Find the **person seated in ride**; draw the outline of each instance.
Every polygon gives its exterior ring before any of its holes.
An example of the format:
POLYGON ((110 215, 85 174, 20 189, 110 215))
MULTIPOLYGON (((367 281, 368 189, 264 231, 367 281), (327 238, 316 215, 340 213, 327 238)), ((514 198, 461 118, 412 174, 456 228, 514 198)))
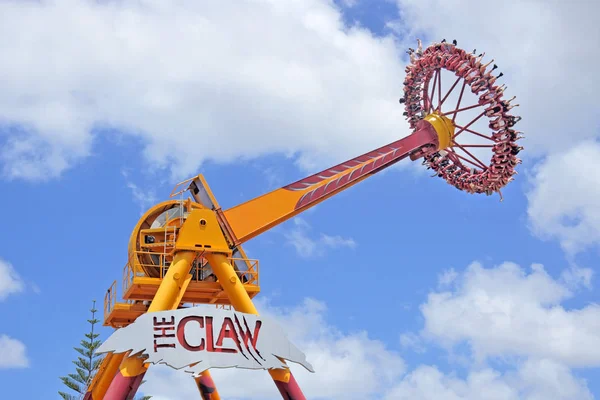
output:
POLYGON ((507 132, 511 141, 516 141, 524 138, 523 132, 521 131, 516 131, 509 128, 508 127, 507 132))
POLYGON ((512 127, 522 119, 522 117, 518 116, 508 116, 508 124, 507 122, 508 127, 512 127))
MULTIPOLYGON (((488 66, 494 62, 494 59, 493 59, 486 64, 482 64, 480 61, 478 64, 478 68, 480 72, 482 75, 486 73, 485 72, 488 66)), ((489 71, 492 71, 498 68, 499 67, 495 64, 493 64, 492 69, 489 71)))
POLYGON ((471 68, 463 77, 467 84, 470 84, 476 80, 479 80, 480 78, 479 70, 475 67, 473 68, 471 68))
POLYGON ((489 168, 490 173, 494 175, 495 176, 504 175, 506 171, 508 164, 492 164, 489 168))
POLYGON ((447 59, 446 64, 446 68, 450 69, 451 70, 455 70, 461 62, 466 62, 467 60, 467 55, 465 51, 461 49, 455 48, 454 53, 452 56, 447 59))
POLYGON ((478 67, 481 63, 482 60, 486 53, 484 52, 482 53, 481 53, 476 57, 470 55, 468 59, 470 67, 473 68, 478 68, 478 67))
POLYGON ((494 154, 492 157, 492 162, 498 164, 504 164, 509 162, 510 160, 510 153, 505 154, 503 153, 501 154, 494 154))
POLYGON ((485 78, 487 82, 487 86, 490 87, 496 82, 496 80, 503 76, 504 75, 502 72, 497 76, 491 76, 491 72, 488 77, 487 75, 485 78))
POLYGON ((508 121, 503 117, 501 116, 502 117, 498 117, 495 119, 491 120, 489 124, 489 128, 495 131, 498 131, 503 129, 509 125, 508 121))
POLYGON ((517 97, 515 96, 514 95, 511 99, 507 100, 502 100, 500 103, 501 107, 502 105, 503 112, 505 112, 505 113, 515 107, 517 107, 520 105, 518 104, 513 105, 509 104, 517 97))
POLYGON ((485 115, 490 118, 495 117, 502 117, 506 116, 505 113, 503 106, 499 103, 493 102, 491 102, 489 107, 485 109, 485 115))
POLYGON ((509 151, 510 147, 510 142, 504 141, 497 143, 492 147, 492 152, 493 150, 496 154, 499 153, 504 153, 509 151))
MULTIPOLYGON (((480 77, 485 76, 485 72, 487 67, 495 61, 493 59, 489 62, 486 64, 482 64, 481 62, 481 58, 479 59, 474 61, 474 63, 469 63, 472 67, 471 72, 476 71, 477 71, 476 77, 480 77)), ((493 68, 491 69, 490 73, 498 67, 494 64, 493 68)), ((470 76, 473 74, 469 73, 467 74, 470 76)))
POLYGON ((472 69, 474 65, 475 59, 472 55, 466 55, 464 62, 457 67, 456 71, 457 75, 463 77, 472 69))
POLYGON ((460 66, 457 70, 457 74, 462 77, 464 78, 468 75, 469 75, 472 70, 478 70, 481 60, 485 55, 485 52, 476 57, 471 56, 473 55, 468 55, 467 59, 467 63, 460 66))
POLYGON ((479 99, 478 103, 481 105, 492 101, 493 100, 497 102, 499 102, 501 98, 505 88, 505 84, 502 85, 493 87, 479 97, 479 99))
POLYGON ((511 154, 515 156, 519 154, 519 152, 523 150, 524 148, 525 147, 521 146, 515 144, 511 146, 511 154))
POLYGON ((442 48, 441 49, 446 52, 450 52, 453 50, 451 50, 453 46, 445 41, 447 40, 445 39, 443 39, 441 43, 442 44, 442 48))
POLYGON ((423 51, 421 39, 417 38, 417 44, 418 44, 416 52, 417 56, 420 57, 423 55, 423 51))

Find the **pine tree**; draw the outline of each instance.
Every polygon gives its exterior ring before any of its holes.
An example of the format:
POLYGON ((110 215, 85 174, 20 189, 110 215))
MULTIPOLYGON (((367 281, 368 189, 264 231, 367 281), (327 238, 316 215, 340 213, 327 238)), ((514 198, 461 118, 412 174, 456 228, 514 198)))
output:
POLYGON ((74 349, 80 355, 73 363, 76 367, 76 373, 69 374, 60 378, 68 388, 77 393, 77 395, 60 392, 58 394, 65 400, 77 400, 85 393, 89 384, 93 378, 104 356, 96 354, 95 352, 101 344, 101 341, 97 339, 100 335, 94 331, 95 325, 100 321, 95 318, 96 311, 95 306, 95 299, 91 310, 92 318, 86 321, 91 325, 91 329, 89 333, 85 334, 85 338, 80 343, 81 347, 75 347, 74 349))
MULTIPOLYGON (((97 340, 99 334, 94 331, 95 325, 100 321, 95 318, 96 309, 95 308, 95 299, 91 310, 92 318, 86 321, 91 325, 91 329, 89 333, 85 334, 85 338, 80 343, 81 347, 74 348, 80 356, 73 363, 76 367, 76 372, 60 378, 65 385, 78 394, 70 394, 59 391, 59 395, 65 400, 78 400, 82 398, 95 375, 104 357, 95 353, 95 352, 101 344, 101 340, 97 340)), ((136 400, 150 400, 151 396, 136 397, 136 400)))

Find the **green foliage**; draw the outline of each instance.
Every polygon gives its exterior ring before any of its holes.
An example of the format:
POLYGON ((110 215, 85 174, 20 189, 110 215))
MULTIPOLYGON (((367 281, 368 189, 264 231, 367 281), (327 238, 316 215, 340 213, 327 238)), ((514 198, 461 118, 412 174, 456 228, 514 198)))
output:
MULTIPOLYGON (((90 332, 85 334, 85 338, 80 342, 80 346, 73 349, 80 355, 77 359, 73 361, 76 373, 69 374, 60 378, 64 385, 69 389, 77 394, 70 394, 58 391, 63 400, 80 400, 86 392, 88 387, 95 375, 104 357, 95 353, 102 342, 98 340, 99 334, 94 331, 95 325, 100 321, 95 318, 96 308, 95 310, 95 299, 91 310, 92 318, 87 320, 91 327, 90 332)), ((138 396, 134 400, 150 400, 152 396, 138 396)))
POLYGON ((94 299, 91 311, 92 317, 86 321, 91 325, 91 329, 89 333, 85 334, 85 338, 80 342, 80 346, 73 349, 80 355, 72 362, 75 366, 75 373, 68 374, 67 376, 59 377, 66 387, 77 394, 70 394, 59 391, 59 395, 65 400, 77 400, 85 393, 99 366, 102 361, 103 357, 94 353, 102 343, 98 340, 99 334, 94 331, 95 325, 100 321, 95 318, 96 311, 94 299))

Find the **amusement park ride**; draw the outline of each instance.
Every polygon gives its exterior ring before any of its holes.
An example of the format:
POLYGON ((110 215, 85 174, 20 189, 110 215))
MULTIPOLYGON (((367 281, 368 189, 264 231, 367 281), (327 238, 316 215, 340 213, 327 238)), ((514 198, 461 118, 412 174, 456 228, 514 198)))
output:
MULTIPOLYGON (((465 51, 443 40, 423 50, 420 41, 417 50, 409 50, 410 59, 401 102, 413 133, 404 138, 229 209, 222 210, 202 175, 178 184, 171 194, 171 199, 155 206, 144 214, 131 234, 122 287, 124 302, 116 302, 116 281, 109 289, 105 298, 104 325, 121 328, 133 323, 142 314, 201 304, 213 304, 219 307, 232 307, 237 311, 250 314, 259 314, 251 300, 260 292, 258 262, 247 258, 242 246, 245 242, 407 157, 414 161, 422 158, 425 165, 456 188, 472 193, 498 193, 511 180, 520 161, 516 156, 522 148, 515 143, 522 136, 512 128, 521 119, 510 114, 511 100, 503 100, 505 87, 496 85, 497 76, 491 75, 497 67, 490 62, 482 64, 483 55, 465 51), (442 73, 452 76, 450 89, 442 94, 442 73), (491 161, 485 164, 474 153, 485 149, 491 153, 491 161), (474 103, 462 106, 467 86, 474 103), (464 121, 460 117, 468 110, 476 110, 475 117, 464 121), (458 102, 450 104, 449 96, 459 86, 458 102), (475 130, 476 121, 485 121, 485 133, 475 130), (187 190, 191 197, 182 198, 187 190)), ((133 398, 149 365, 137 355, 108 353, 83 399, 125 400, 133 398)), ((284 399, 306 399, 290 369, 269 369, 271 376, 284 399)), ((216 400, 220 398, 209 372, 205 371, 195 379, 203 400, 216 400)))

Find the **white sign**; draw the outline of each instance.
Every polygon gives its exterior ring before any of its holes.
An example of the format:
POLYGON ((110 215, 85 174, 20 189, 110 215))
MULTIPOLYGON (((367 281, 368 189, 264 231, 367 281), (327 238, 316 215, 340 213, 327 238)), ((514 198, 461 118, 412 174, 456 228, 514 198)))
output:
POLYGON ((196 375, 210 368, 229 368, 268 369, 285 367, 277 357, 300 364, 313 373, 313 368, 306 360, 306 356, 288 340, 283 330, 273 321, 264 317, 206 306, 200 306, 191 308, 142 314, 133 324, 115 331, 98 349, 97 353, 115 352, 116 353, 129 352, 149 358, 145 362, 156 364, 165 364, 176 369, 183 369, 196 375))

